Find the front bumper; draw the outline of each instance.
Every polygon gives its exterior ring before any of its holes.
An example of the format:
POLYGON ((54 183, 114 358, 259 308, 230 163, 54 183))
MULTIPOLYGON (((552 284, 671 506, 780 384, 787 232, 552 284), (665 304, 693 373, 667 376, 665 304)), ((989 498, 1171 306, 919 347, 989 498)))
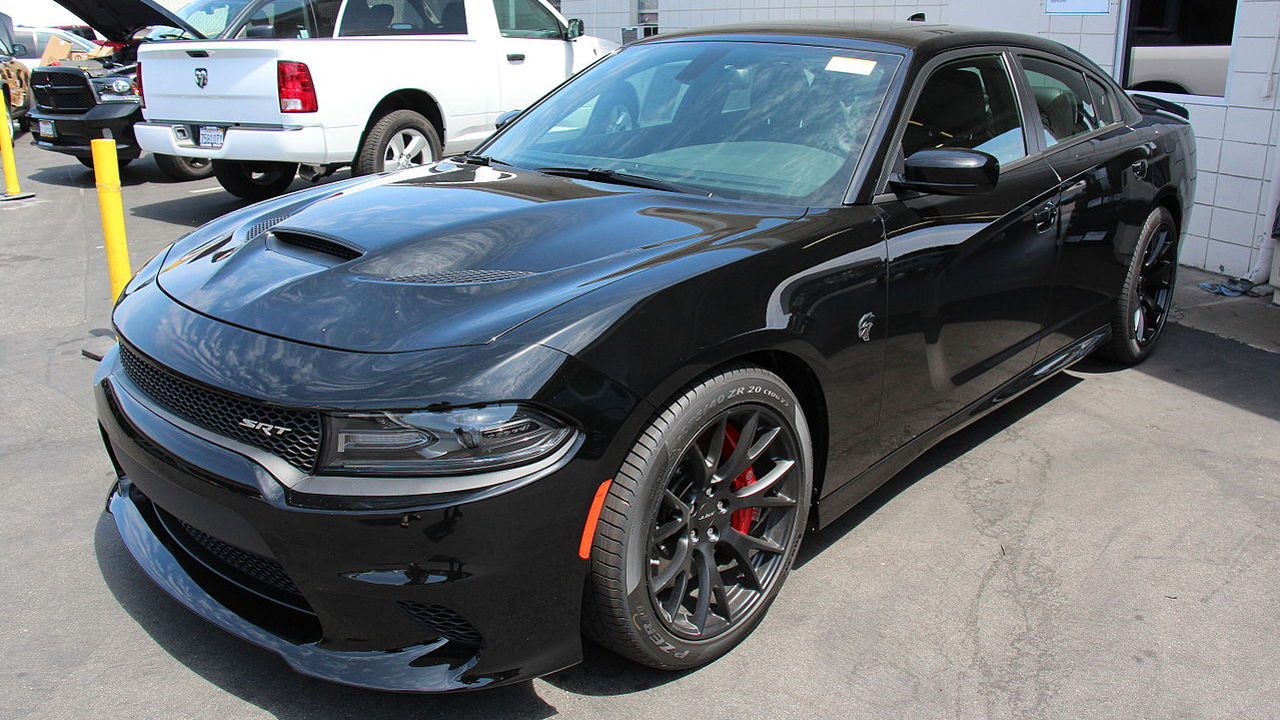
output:
POLYGON ((108 505, 123 541, 145 572, 180 603, 227 631, 277 654, 300 673, 342 683, 385 690, 435 692, 470 689, 533 678, 580 662, 579 610, 586 565, 576 551, 592 489, 591 464, 574 459, 544 477, 501 494, 457 493, 439 497, 425 496, 393 510, 370 510, 332 498, 326 507, 301 506, 261 463, 182 428, 148 406, 120 368, 118 350, 104 357, 95 386, 100 425, 119 478, 108 505))
POLYGON ((142 153, 133 133, 133 124, 141 119, 141 109, 136 103, 102 103, 81 114, 56 114, 34 109, 28 114, 33 145, 50 150, 88 159, 92 155, 90 141, 94 139, 109 137, 115 140, 119 157, 123 159, 135 159, 142 153), (51 136, 39 135, 39 120, 54 122, 55 134, 51 136))
MULTIPOLYGON (((200 146, 193 138, 198 138, 200 123, 182 123, 139 122, 133 127, 140 147, 151 152, 217 160, 262 161, 289 162, 305 164, 324 164, 335 161, 327 150, 326 131, 320 127, 245 127, 214 123, 207 124, 225 126, 224 142, 220 147, 200 146), (185 133, 185 139, 180 139, 179 133, 185 133)), ((352 157, 346 154, 339 161, 350 162, 352 157)))

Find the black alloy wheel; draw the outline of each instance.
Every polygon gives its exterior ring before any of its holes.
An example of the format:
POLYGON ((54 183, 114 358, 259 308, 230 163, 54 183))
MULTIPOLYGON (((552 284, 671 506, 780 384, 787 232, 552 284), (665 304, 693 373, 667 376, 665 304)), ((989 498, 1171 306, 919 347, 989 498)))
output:
POLYGON ((709 375, 691 385, 649 424, 612 482, 591 551, 592 570, 584 615, 585 632, 602 644, 641 663, 657 668, 680 669, 705 664, 729 651, 756 627, 784 582, 805 528, 812 485, 811 445, 807 423, 793 392, 778 376, 758 367, 742 366, 709 375))
POLYGON ((1146 358, 1154 348, 1162 333, 1172 309, 1174 290, 1177 274, 1178 250, 1178 230, 1170 212, 1163 206, 1153 210, 1144 224, 1138 244, 1134 251, 1112 323, 1112 339, 1105 349, 1108 356, 1122 363, 1135 364, 1146 358))
POLYGON ((206 158, 185 157, 160 154, 153 155, 156 164, 163 174, 176 181, 188 181, 207 178, 213 174, 212 162, 206 158))

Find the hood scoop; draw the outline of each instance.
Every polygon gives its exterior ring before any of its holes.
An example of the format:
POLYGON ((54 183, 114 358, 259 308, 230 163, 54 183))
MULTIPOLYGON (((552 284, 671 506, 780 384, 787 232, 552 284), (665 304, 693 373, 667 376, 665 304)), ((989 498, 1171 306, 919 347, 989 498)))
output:
POLYGON ((466 269, 460 270, 421 273, 388 277, 384 279, 394 282, 440 285, 460 285, 502 282, 527 277, 537 273, 528 271, 488 269, 466 269))
MULTIPOLYGON (((346 244, 321 235, 290 230, 274 230, 268 237, 268 245, 272 245, 271 240, 287 249, 299 249, 326 256, 341 262, 345 262, 356 259, 362 256, 363 252, 346 244)), ((273 247, 274 250, 280 250, 280 247, 273 247)))

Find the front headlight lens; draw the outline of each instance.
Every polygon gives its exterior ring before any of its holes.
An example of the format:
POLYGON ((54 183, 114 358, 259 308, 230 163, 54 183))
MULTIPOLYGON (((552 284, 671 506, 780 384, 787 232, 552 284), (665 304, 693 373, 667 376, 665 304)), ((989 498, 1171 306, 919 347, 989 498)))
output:
POLYGON ((140 97, 136 84, 130 80, 121 78, 112 80, 104 80, 97 83, 99 102, 140 102, 140 97))
POLYGON ((502 469, 532 463, 551 454, 569 440, 573 432, 570 427, 540 411, 519 404, 498 404, 438 412, 423 411, 402 413, 386 412, 331 414, 328 419, 321 468, 321 473, 373 475, 434 475, 472 473, 502 469))

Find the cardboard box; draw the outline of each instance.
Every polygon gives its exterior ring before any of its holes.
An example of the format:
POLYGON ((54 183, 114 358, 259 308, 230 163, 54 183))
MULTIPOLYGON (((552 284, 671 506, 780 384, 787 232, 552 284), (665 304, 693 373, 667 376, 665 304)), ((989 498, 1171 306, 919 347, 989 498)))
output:
POLYGON ((55 61, 69 58, 72 47, 70 43, 62 39, 55 36, 51 36, 41 56, 40 63, 41 66, 49 65, 55 61))

